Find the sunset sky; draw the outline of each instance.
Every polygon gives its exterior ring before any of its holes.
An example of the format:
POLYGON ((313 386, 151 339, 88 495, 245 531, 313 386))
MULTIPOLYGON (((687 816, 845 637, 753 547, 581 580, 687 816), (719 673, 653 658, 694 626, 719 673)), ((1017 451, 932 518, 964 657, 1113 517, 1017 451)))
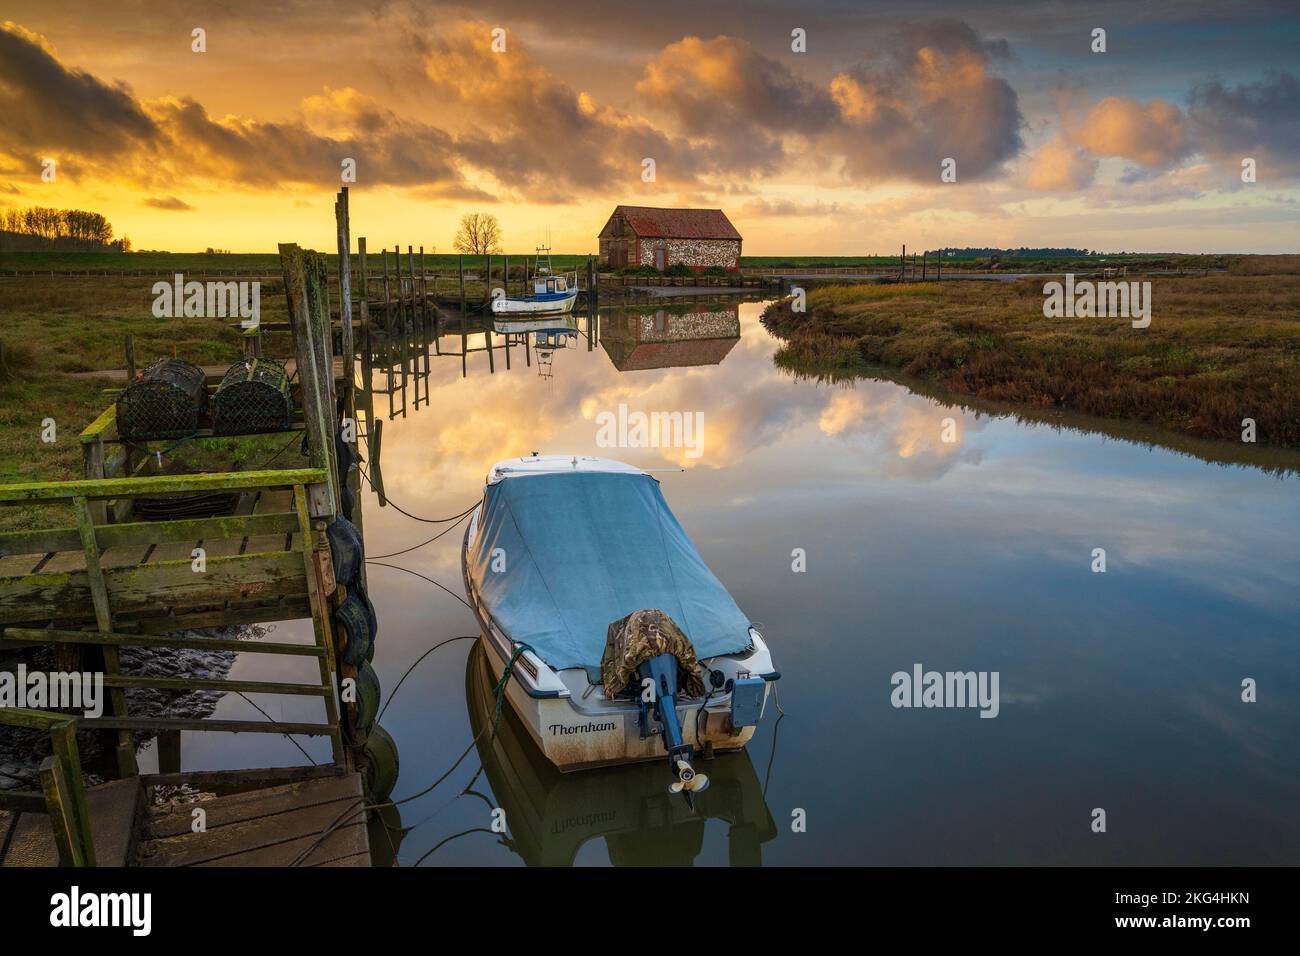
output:
POLYGON ((549 234, 555 251, 594 253, 599 230, 615 204, 722 207, 743 235, 746 255, 857 255, 946 246, 1070 246, 1119 251, 1297 252, 1300 240, 1300 7, 1281 3, 1119 2, 1115 3, 769 2, 550 3, 486 0, 473 4, 353 2, 191 4, 167 0, 72 4, 48 0, 7 0, 0 32, 0 206, 61 206, 98 210, 140 249, 272 251, 279 240, 332 249, 332 200, 344 158, 356 159, 353 230, 374 248, 399 242, 449 252, 457 220, 466 211, 492 211, 502 222, 507 252, 528 252, 549 234), (1242 159, 1255 159, 1257 182, 1242 183, 1242 159), (956 160, 956 183, 940 182, 945 158, 956 160), (1106 53, 1091 52, 1095 28, 1105 29, 1106 53), (57 161, 55 182, 41 180, 44 159, 57 161), (205 30, 206 52, 192 52, 194 29, 205 30), (645 158, 655 160, 655 182, 641 180, 645 158), (806 34, 806 53, 792 50, 795 29, 806 34), (493 50, 493 29, 504 30, 504 52, 493 50))

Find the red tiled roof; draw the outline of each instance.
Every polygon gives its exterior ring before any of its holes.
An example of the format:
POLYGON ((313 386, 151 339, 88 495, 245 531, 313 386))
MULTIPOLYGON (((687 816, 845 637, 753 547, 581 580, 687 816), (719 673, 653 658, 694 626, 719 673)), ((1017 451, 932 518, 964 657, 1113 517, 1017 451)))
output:
POLYGON ((621 205, 616 208, 615 213, 622 212, 634 232, 640 237, 742 240, 741 236, 723 212, 718 209, 685 209, 627 206, 621 205))

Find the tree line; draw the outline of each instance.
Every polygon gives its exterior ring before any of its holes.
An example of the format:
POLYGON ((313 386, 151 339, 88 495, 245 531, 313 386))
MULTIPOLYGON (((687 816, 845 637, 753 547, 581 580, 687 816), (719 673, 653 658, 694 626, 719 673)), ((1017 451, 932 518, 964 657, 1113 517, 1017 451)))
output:
POLYGON ((51 207, 30 207, 25 209, 13 208, 0 211, 0 231, 35 240, 34 248, 58 248, 75 247, 122 251, 130 251, 130 240, 125 237, 114 242, 112 225, 102 214, 78 209, 58 209, 51 207))

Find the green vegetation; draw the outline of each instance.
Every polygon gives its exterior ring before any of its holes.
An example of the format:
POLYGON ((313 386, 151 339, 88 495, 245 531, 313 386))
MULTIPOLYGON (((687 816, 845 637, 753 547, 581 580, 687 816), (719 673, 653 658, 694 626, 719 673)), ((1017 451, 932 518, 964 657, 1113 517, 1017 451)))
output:
POLYGON ((1041 280, 825 286, 809 293, 806 313, 793 313, 789 299, 770 305, 762 321, 786 343, 775 357, 779 366, 801 373, 841 376, 867 375, 881 366, 930 383, 952 394, 1036 410, 1056 409, 1149 423, 1197 437, 1241 442, 1243 418, 1254 418, 1260 445, 1300 447, 1300 275, 1213 275, 1202 278, 1154 278, 1151 327, 1135 330, 1128 319, 1044 318, 1041 280))
MULTIPOLYGON (((137 277, 38 277, 0 278, 0 312, 5 318, 0 330, 4 359, 0 369, 0 484, 85 477, 79 433, 115 400, 115 391, 122 383, 87 373, 125 368, 124 340, 128 333, 134 335, 137 365, 141 369, 157 358, 177 356, 201 365, 228 365, 242 357, 241 337, 233 319, 155 318, 152 314, 152 279, 137 277), (55 442, 42 442, 43 421, 51 417, 56 424, 55 442)), ((277 451, 287 439, 274 434, 263 438, 184 443, 173 452, 173 464, 184 470, 257 462, 264 453, 277 451)), ((272 322, 287 319, 281 284, 262 283, 262 320, 272 322)), ((0 529, 24 526, 27 519, 20 508, 0 509, 0 529)), ((288 350, 287 333, 266 333, 269 353, 278 355, 288 350)), ((292 447, 281 455, 276 466, 301 461, 292 447)))

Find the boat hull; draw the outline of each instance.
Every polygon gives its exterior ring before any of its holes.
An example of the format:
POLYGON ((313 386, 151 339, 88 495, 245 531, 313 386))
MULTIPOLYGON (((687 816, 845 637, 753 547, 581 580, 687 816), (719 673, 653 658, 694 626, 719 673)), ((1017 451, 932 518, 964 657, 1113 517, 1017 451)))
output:
POLYGON ((497 298, 492 300, 492 312, 498 315, 537 315, 564 314, 572 311, 577 297, 577 290, 573 289, 566 293, 523 298, 497 298))
MULTIPOLYGON (((666 760, 666 752, 657 733, 641 739, 637 707, 633 704, 615 711, 607 710, 584 712, 576 707, 571 697, 533 697, 518 680, 509 680, 504 696, 538 747, 551 763, 564 772, 653 760, 666 760)), ((756 727, 750 726, 733 735, 727 732, 728 708, 707 709, 698 717, 699 732, 697 737, 696 724, 700 703, 680 705, 677 710, 684 741, 699 750, 711 743, 715 753, 742 749, 753 736, 756 727)), ((499 682, 506 662, 495 641, 480 631, 480 640, 494 683, 499 682)))

